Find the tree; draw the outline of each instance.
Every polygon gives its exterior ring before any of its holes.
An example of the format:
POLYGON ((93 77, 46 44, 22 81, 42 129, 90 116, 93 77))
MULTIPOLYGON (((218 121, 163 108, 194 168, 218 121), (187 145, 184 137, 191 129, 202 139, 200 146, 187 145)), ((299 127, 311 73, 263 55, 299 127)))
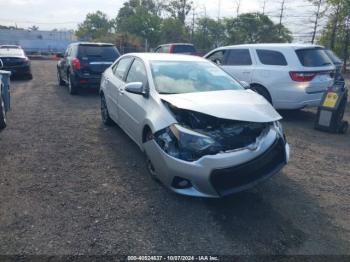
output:
POLYGON ((328 19, 327 24, 323 30, 320 38, 318 42, 323 45, 328 47, 337 53, 344 61, 346 71, 346 62, 349 56, 350 40, 350 0, 329 0, 326 2, 328 11, 328 19))
POLYGON ((272 20, 269 19, 269 17, 260 13, 245 13, 247 14, 242 14, 237 17, 232 19, 228 18, 225 19, 225 24, 228 44, 258 43, 287 42, 291 42, 292 40, 291 32, 285 27, 281 24, 274 24, 272 20))
POLYGON ((161 28, 161 41, 162 43, 173 42, 184 42, 188 41, 188 34, 186 29, 182 22, 176 19, 172 18, 167 18, 162 21, 161 28))
POLYGON ((84 39, 93 40, 101 37, 105 35, 109 32, 112 27, 112 23, 108 20, 107 15, 101 12, 102 11, 98 11, 96 12, 87 14, 86 18, 85 18, 84 22, 78 25, 78 30, 76 31, 76 35, 80 38, 84 39))
POLYGON ((209 50, 218 46, 226 42, 225 26, 222 22, 222 20, 218 21, 208 17, 204 17, 197 19, 196 25, 197 25, 194 37, 194 43, 196 47, 200 49, 209 50))
POLYGON ((193 1, 191 0, 170 0, 166 6, 165 9, 170 13, 172 18, 177 19, 184 25, 185 25, 185 21, 187 16, 192 9, 193 7, 193 1))
POLYGON ((119 10, 118 15, 116 19, 116 28, 119 33, 125 33, 127 32, 141 38, 145 41, 152 45, 158 44, 160 36, 161 18, 156 14, 158 11, 155 4, 150 0, 144 0, 140 1, 134 0, 130 0, 127 2, 125 2, 123 7, 119 10))

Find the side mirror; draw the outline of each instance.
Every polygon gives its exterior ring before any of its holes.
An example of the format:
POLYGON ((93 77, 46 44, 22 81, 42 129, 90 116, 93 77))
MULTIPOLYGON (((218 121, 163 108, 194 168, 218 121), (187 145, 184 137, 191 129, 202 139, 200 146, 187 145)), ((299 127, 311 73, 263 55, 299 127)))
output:
POLYGON ((240 81, 240 83, 243 87, 245 89, 250 89, 251 88, 249 83, 245 81, 240 81))
POLYGON ((125 90, 126 91, 130 93, 141 95, 147 97, 148 97, 148 90, 144 88, 144 86, 142 82, 132 82, 127 84, 126 83, 125 90))
POLYGON ((58 58, 63 58, 64 57, 62 53, 57 53, 56 56, 58 58))

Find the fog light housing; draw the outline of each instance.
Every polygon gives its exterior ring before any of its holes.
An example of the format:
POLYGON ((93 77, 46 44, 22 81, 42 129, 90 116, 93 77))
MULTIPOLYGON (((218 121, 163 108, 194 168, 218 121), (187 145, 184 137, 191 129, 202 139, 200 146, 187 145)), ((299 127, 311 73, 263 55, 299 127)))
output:
POLYGON ((192 183, 187 179, 179 177, 176 177, 173 179, 172 186, 173 187, 177 189, 185 189, 190 188, 192 187, 192 183))

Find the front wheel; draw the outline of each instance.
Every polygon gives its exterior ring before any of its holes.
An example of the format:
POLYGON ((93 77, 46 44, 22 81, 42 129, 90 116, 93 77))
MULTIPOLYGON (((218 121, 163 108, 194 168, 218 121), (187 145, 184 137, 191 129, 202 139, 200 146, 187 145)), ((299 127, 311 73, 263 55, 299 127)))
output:
POLYGON ((1 130, 5 128, 7 124, 6 113, 4 99, 3 101, 2 97, 0 92, 0 130, 1 130))
POLYGON ((111 126, 113 124, 113 120, 110 117, 107 105, 106 100, 104 96, 105 95, 101 95, 101 115, 102 121, 104 125, 111 126))

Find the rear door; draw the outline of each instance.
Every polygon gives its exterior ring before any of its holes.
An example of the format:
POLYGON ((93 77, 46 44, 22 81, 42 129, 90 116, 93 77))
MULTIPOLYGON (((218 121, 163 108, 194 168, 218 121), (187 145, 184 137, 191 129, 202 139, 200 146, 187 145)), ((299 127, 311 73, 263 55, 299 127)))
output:
POLYGON ((253 60, 251 52, 248 48, 239 48, 235 49, 228 49, 225 54, 224 63, 222 64, 222 68, 227 72, 240 81, 245 81, 249 83, 251 83, 252 74, 253 70, 253 60))
POLYGON ((295 51, 301 65, 301 68, 300 72, 295 72, 295 74, 304 75, 311 77, 310 78, 308 86, 306 89, 306 93, 317 93, 326 91, 328 87, 332 86, 334 82, 335 67, 332 62, 322 48, 318 47, 309 48, 297 49, 295 51))
POLYGON ((79 61, 80 59, 82 73, 87 76, 93 76, 100 77, 103 72, 110 66, 111 66, 116 59, 120 56, 118 50, 112 45, 103 45, 85 44, 83 45, 79 45, 78 56, 79 61))

